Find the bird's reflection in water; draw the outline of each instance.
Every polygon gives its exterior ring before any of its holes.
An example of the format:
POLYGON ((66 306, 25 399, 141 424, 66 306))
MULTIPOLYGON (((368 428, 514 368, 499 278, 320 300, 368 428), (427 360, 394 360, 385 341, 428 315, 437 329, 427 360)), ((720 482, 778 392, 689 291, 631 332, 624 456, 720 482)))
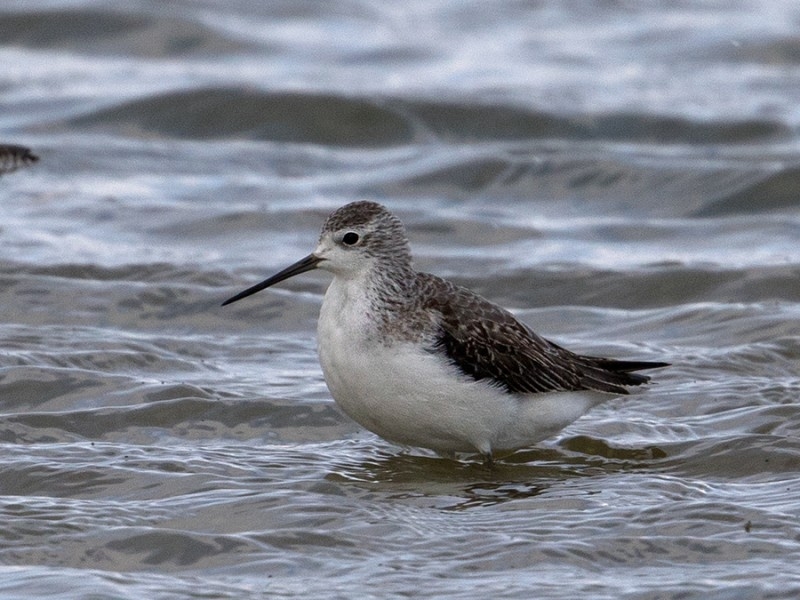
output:
POLYGON ((664 451, 656 447, 636 448, 614 447, 603 440, 584 436, 561 439, 556 445, 526 449, 499 458, 492 467, 487 467, 477 455, 471 460, 455 460, 417 451, 395 452, 379 449, 365 458, 363 451, 350 455, 350 460, 336 461, 336 468, 327 475, 327 480, 367 487, 373 492, 383 492, 396 499, 435 498, 437 507, 444 510, 461 510, 494 505, 540 495, 554 485, 573 479, 589 477, 651 466, 653 461, 667 456, 664 451))

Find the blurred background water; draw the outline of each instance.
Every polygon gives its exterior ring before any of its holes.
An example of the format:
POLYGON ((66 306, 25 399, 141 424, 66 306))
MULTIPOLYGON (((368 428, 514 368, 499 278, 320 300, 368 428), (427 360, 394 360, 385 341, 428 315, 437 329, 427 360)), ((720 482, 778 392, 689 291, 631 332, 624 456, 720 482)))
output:
POLYGON ((794 0, 680 1, 408 2, 211 0, 4 0, 0 9, 0 143, 28 145, 42 160, 0 179, 0 597, 98 598, 431 597, 448 598, 789 598, 800 594, 800 201, 800 5, 794 0), (328 212, 362 197, 384 202, 407 223, 417 266, 462 283, 508 307, 540 333, 581 352, 672 362, 647 390, 600 406, 554 438, 508 458, 493 471, 394 446, 358 428, 336 409, 324 384, 315 353, 316 316, 328 278, 310 274, 223 310, 220 301, 310 252, 328 212))

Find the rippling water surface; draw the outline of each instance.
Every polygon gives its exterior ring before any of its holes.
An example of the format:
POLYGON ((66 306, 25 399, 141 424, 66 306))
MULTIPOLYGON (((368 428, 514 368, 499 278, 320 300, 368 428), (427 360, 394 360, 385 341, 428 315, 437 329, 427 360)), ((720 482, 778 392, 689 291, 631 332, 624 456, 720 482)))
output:
POLYGON ((793 0, 718 2, 345 2, 6 0, 0 9, 0 143, 30 145, 41 161, 0 178, 0 598, 436 597, 441 598, 789 598, 800 594, 800 94, 800 6, 793 0), (495 470, 393 446, 360 429, 336 409, 322 379, 315 352, 315 323, 327 276, 310 274, 222 310, 220 301, 310 252, 326 214, 360 197, 383 201, 407 223, 418 267, 451 278, 508 307, 538 331, 578 351, 674 363, 646 390, 600 406, 555 437, 505 459, 495 470))

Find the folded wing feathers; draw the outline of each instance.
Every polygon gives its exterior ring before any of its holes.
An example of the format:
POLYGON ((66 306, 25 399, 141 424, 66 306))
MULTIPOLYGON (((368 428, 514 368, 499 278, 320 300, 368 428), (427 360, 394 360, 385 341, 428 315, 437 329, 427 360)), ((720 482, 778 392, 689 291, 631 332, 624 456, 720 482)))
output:
POLYGON ((447 302, 442 294, 428 300, 427 307, 436 309, 441 316, 439 337, 433 343, 444 350, 454 365, 467 375, 477 380, 487 379, 513 393, 537 393, 555 391, 595 390, 617 394, 627 394, 626 386, 639 385, 648 382, 649 378, 631 371, 667 366, 663 363, 624 361, 578 355, 539 336, 519 321, 510 313, 465 289, 449 284, 455 293, 454 300, 447 302))

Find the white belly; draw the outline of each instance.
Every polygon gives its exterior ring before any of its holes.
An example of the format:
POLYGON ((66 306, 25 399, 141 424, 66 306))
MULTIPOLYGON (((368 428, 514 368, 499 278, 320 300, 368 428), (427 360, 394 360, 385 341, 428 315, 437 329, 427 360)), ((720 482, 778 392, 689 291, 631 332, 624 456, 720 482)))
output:
POLYGON ((348 286, 334 281, 328 291, 322 306, 318 328, 320 360, 326 382, 335 400, 345 413, 364 427, 389 440, 402 444, 428 448, 441 452, 490 452, 525 447, 552 435, 580 416, 591 407, 609 396, 595 392, 562 392, 521 396, 509 394, 500 388, 465 376, 440 353, 424 351, 419 345, 409 341, 388 343, 377 336, 376 324, 369 319, 370 312, 363 294, 348 294, 348 286))

